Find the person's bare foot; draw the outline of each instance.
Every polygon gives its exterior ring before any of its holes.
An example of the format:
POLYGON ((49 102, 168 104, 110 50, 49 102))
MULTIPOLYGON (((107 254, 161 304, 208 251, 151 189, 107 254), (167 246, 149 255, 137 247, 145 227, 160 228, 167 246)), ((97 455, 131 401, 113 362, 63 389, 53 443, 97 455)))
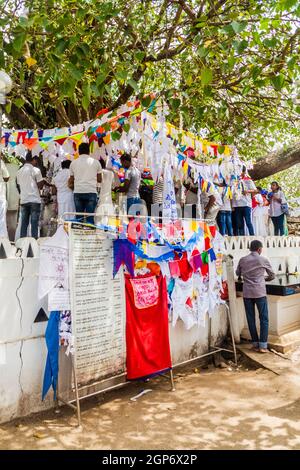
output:
POLYGON ((260 348, 259 351, 261 353, 268 353, 269 351, 269 350, 264 348, 260 348))

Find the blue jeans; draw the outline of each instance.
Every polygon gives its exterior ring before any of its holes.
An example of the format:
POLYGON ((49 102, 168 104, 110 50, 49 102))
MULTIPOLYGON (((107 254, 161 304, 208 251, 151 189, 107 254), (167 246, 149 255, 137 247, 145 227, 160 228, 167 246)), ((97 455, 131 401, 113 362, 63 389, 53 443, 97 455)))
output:
POLYGON ((258 347, 263 349, 267 349, 268 331, 269 320, 268 317, 268 308, 267 297, 263 297, 259 298, 243 298, 245 307, 248 326, 253 344, 254 347, 258 347), (259 313, 260 325, 260 337, 258 337, 255 320, 255 306, 256 304, 259 313))
POLYGON ((277 235, 284 235, 284 214, 280 214, 282 215, 275 217, 271 217, 274 227, 274 234, 277 235))
POLYGON ((251 220, 251 208, 247 206, 243 206, 245 207, 236 207, 235 209, 237 220, 237 229, 238 233, 236 234, 239 235, 244 236, 245 235, 244 224, 245 224, 245 222, 249 232, 249 235, 254 235, 254 231, 253 226, 251 220))
POLYGON ((218 224, 221 235, 226 235, 232 236, 233 234, 232 221, 232 215, 231 211, 225 211, 221 210, 218 214, 218 224))
MULTIPOLYGON (((141 205, 142 203, 142 202, 141 198, 137 197, 129 197, 131 198, 127 198, 127 215, 129 212, 129 210, 132 205, 136 205, 137 204, 141 205)), ((135 215, 141 211, 136 211, 136 214, 131 214, 133 215, 135 215)))
POLYGON ((22 238, 27 237, 28 225, 29 227, 29 220, 31 224, 31 236, 36 239, 38 238, 38 233, 39 221, 41 209, 41 203, 26 203, 21 205, 21 224, 20 237, 22 238))
MULTIPOLYGON (((94 213, 97 205, 97 194, 95 193, 74 193, 74 200, 76 211, 76 212, 85 213, 83 212, 90 213, 94 213)), ((88 216, 86 220, 88 222, 86 223, 94 224, 94 216, 88 216)), ((82 219, 82 216, 77 215, 76 217, 78 220, 82 219)))

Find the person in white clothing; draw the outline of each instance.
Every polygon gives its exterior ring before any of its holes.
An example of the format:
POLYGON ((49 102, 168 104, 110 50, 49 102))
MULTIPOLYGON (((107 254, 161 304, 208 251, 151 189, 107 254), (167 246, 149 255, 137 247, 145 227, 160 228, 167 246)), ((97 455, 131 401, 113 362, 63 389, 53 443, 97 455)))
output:
POLYGON ((75 208, 73 191, 69 188, 68 183, 70 176, 70 169, 71 161, 69 160, 64 160, 61 164, 61 169, 56 175, 53 179, 53 182, 55 186, 57 195, 58 212, 58 216, 61 217, 64 213, 71 212, 75 212, 75 208))
POLYGON ((112 187, 114 178, 114 174, 112 170, 106 169, 104 160, 100 158, 100 163, 102 167, 102 179, 99 204, 96 210, 96 223, 100 223, 107 224, 108 222, 108 217, 115 214, 115 208, 113 204, 112 197, 112 187))
POLYGON ((27 236, 27 233, 29 222, 31 223, 31 234, 33 238, 38 238, 39 221, 41 209, 41 202, 40 191, 46 182, 44 181, 40 170, 38 167, 38 158, 33 158, 31 152, 29 151, 26 156, 26 160, 24 166, 18 170, 16 178, 17 186, 20 193, 21 215, 21 238, 27 236))
POLYGON ((7 204, 6 191, 6 183, 9 179, 9 173, 0 155, 0 237, 8 237, 6 219, 7 204))
POLYGON ((261 187, 257 186, 259 193, 255 195, 252 199, 252 209, 253 223, 254 231, 255 235, 266 237, 268 234, 268 218, 269 220, 268 214, 269 210, 268 203, 267 199, 263 196, 264 191, 261 187))
MULTIPOLYGON (((73 161, 70 166, 69 188, 74 189, 74 200, 76 212, 81 213, 94 213, 97 205, 97 183, 101 183, 102 179, 101 177, 102 169, 99 161, 90 156, 89 143, 81 143, 79 146, 79 158, 73 161)), ((86 219, 88 223, 94 224, 94 216, 90 216, 86 219)), ((78 220, 82 219, 82 215, 77 215, 78 220)))

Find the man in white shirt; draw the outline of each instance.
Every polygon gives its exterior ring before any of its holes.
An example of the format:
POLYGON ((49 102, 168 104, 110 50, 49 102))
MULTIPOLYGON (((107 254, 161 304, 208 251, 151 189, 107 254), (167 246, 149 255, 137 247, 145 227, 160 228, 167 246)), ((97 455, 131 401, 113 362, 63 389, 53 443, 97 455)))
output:
POLYGON ((9 179, 9 173, 0 155, 0 237, 6 237, 8 236, 7 232, 6 217, 7 204, 6 195, 6 183, 9 179))
MULTIPOLYGON (((69 187, 74 189, 74 200, 76 212, 83 213, 94 213, 97 205, 97 183, 101 183, 102 179, 101 178, 102 168, 99 161, 90 156, 89 143, 81 143, 79 146, 79 158, 75 160, 71 163, 70 170, 69 187)), ((90 216, 86 218, 88 223, 94 224, 94 216, 90 216)), ((82 219, 82 215, 77 215, 78 220, 82 219)))
POLYGON ((37 166, 38 162, 38 158, 33 158, 31 152, 27 152, 26 159, 24 166, 18 170, 16 178, 18 188, 20 193, 21 215, 21 230, 20 234, 21 238, 26 237, 30 220, 31 225, 31 234, 33 238, 38 239, 38 231, 41 208, 41 202, 40 191, 45 183, 40 170, 37 166))
POLYGON ((244 236, 245 234, 245 224, 246 224, 250 236, 254 236, 254 229, 252 223, 251 217, 252 211, 252 196, 258 192, 254 183, 248 175, 247 175, 245 166, 243 166, 241 176, 242 192, 242 196, 239 198, 233 197, 232 206, 235 213, 234 215, 236 219, 237 231, 237 235, 244 236))

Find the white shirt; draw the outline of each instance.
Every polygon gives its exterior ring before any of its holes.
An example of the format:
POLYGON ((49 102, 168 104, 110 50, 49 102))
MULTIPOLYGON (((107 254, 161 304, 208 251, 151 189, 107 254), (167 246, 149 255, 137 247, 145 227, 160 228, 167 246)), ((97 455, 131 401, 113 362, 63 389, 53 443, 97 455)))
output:
POLYGON ((73 192, 68 186, 68 182, 70 175, 70 170, 67 168, 63 169, 61 169, 53 179, 53 181, 57 189, 57 196, 58 204, 64 196, 64 195, 73 193, 73 192))
POLYGON ((283 214, 283 212, 281 208, 281 204, 283 204, 287 202, 283 192, 280 190, 276 191, 278 192, 274 192, 275 198, 277 198, 281 199, 281 202, 278 201, 278 199, 274 199, 274 197, 271 198, 270 202, 269 211, 270 217, 277 217, 283 214))
POLYGON ((28 163, 26 163, 22 168, 18 170, 16 178, 17 180, 17 184, 19 185, 21 194, 20 195, 20 204, 33 203, 41 203, 40 191, 37 184, 43 180, 41 172, 39 169, 28 163))
MULTIPOLYGON (((248 207, 252 208, 252 198, 251 194, 244 194, 239 198, 233 197, 232 206, 235 207, 248 207)), ((255 190, 256 190, 256 187, 254 183, 251 179, 242 179, 241 182, 244 191, 255 190)))
POLYGON ((102 168, 99 161, 88 155, 82 153, 78 159, 73 161, 70 166, 70 175, 74 177, 74 193, 86 194, 87 193, 97 193, 97 175, 102 173, 102 168))
POLYGON ((220 207, 220 211, 232 211, 231 204, 231 202, 229 198, 225 196, 225 189, 227 188, 221 187, 220 186, 219 193, 219 194, 222 199, 222 204, 220 207))
POLYGON ((190 188, 191 188, 195 190, 197 189, 197 191, 195 192, 194 192, 190 189, 187 190, 186 195, 185 203, 188 204, 198 204, 198 187, 198 183, 194 183, 194 180, 190 177, 188 177, 186 181, 188 184, 189 182, 190 188))
POLYGON ((6 200, 6 184, 4 180, 4 178, 9 178, 9 173, 3 161, 4 160, 0 160, 0 200, 6 200))
POLYGON ((141 174, 137 167, 132 166, 126 170, 125 173, 125 180, 129 180, 130 181, 129 188, 127 193, 127 197, 130 198, 139 198, 139 189, 141 178, 141 174))

